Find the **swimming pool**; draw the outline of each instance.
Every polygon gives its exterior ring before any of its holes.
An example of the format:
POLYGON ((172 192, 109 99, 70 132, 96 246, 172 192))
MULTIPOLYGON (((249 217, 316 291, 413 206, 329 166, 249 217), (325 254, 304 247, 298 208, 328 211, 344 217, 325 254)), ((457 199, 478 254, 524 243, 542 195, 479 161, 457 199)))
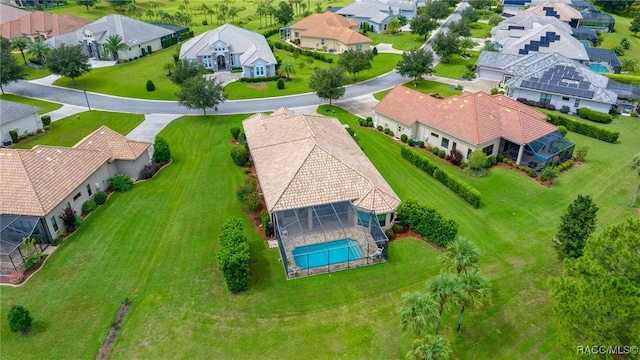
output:
POLYGON ((362 258, 362 253, 356 241, 349 238, 329 242, 299 247, 294 249, 292 253, 297 266, 304 269, 322 266, 355 260, 362 258))
POLYGON ((608 73, 609 71, 607 67, 603 65, 597 64, 590 64, 589 66, 591 69, 592 70, 599 73, 608 73))

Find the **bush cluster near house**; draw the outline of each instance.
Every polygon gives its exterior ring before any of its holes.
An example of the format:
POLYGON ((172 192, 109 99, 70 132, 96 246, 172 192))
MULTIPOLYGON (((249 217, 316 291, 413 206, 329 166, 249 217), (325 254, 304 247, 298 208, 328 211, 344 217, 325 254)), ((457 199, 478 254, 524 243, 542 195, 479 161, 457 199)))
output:
POLYGON ((107 196, 106 192, 102 191, 98 192, 94 195, 94 200, 98 206, 99 206, 103 205, 106 201, 107 200, 107 196))
POLYGON ((221 246, 220 250, 217 255, 218 263, 228 289, 234 293, 242 291, 247 289, 249 283, 250 261, 249 245, 246 237, 243 232, 243 226, 241 222, 238 218, 230 218, 223 224, 219 238, 221 246))
POLYGON ((455 239, 458 228, 458 224, 454 220, 446 218, 435 209, 428 206, 419 204, 414 200, 410 199, 402 203, 397 210, 398 217, 402 225, 425 237, 430 241, 441 246, 446 246, 455 239))
POLYGON ((133 186, 133 181, 130 177, 125 174, 119 174, 109 179, 109 186, 111 190, 119 192, 123 192, 130 191, 133 186))
POLYGON ((28 310, 22 306, 14 305, 9 311, 7 319, 11 332, 20 332, 23 334, 27 333, 32 327, 33 319, 28 310))
POLYGON ((97 209, 98 206, 95 200, 88 200, 82 204, 82 214, 87 215, 96 209, 97 209))
POLYGON ((581 118, 600 123, 610 123, 612 120, 612 116, 609 114, 604 113, 592 110, 588 108, 582 108, 578 109, 578 114, 581 118))
POLYGON ((156 136, 154 143, 154 149, 153 160, 158 163, 163 164, 167 163, 171 158, 171 153, 170 148, 167 141, 162 137, 156 136))
POLYGON ((271 220, 269 214, 266 210, 262 210, 261 215, 262 226, 264 230, 266 238, 267 237, 271 237, 272 233, 271 220))
POLYGON ((620 135, 618 131, 605 128, 598 126, 587 124, 571 119, 567 117, 555 114, 549 114, 548 122, 557 126, 564 126, 567 130, 604 141, 611 143, 615 143, 620 135))
POLYGON ((63 223, 65 227, 67 232, 72 232, 76 230, 82 222, 82 217, 78 216, 75 210, 69 206, 68 206, 63 209, 62 213, 59 217, 63 223))
POLYGON ((428 174, 432 176, 467 202, 477 209, 480 205, 481 195, 477 190, 446 172, 438 167, 426 157, 420 154, 416 151, 406 147, 401 147, 401 156, 428 174))
POLYGON ((238 188, 237 195, 238 199, 243 203, 243 209, 246 211, 251 212, 259 210, 262 206, 262 199, 260 195, 257 190, 257 184, 254 176, 250 174, 245 177, 245 183, 238 188))

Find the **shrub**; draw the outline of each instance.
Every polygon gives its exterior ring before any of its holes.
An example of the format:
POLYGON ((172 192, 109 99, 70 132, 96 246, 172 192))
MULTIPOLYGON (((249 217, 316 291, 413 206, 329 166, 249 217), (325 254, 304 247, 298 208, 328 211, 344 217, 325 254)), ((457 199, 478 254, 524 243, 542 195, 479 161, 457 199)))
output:
POLYGON ((558 125, 558 130, 563 137, 565 137, 568 131, 566 127, 561 125, 559 127, 558 125))
POLYGON ((217 255, 218 263, 228 289, 232 292, 239 292, 247 289, 249 284, 250 264, 250 256, 248 240, 244 234, 242 222, 237 218, 230 218, 223 224, 219 238, 221 247, 217 255))
POLYGON ((106 192, 102 191, 98 192, 94 195, 94 200, 98 206, 102 205, 106 202, 107 198, 107 196, 106 192))
POLYGON ((450 152, 450 159, 451 163, 457 166, 459 166, 461 163, 463 158, 463 154, 456 148, 452 148, 450 152))
POLYGON ((420 148, 424 148, 425 144, 424 141, 418 141, 418 147, 420 148))
POLYGON ((207 26, 208 24, 207 20, 205 18, 202 22, 202 26, 207 26))
POLYGON ((95 210, 98 206, 95 201, 96 200, 88 200, 82 204, 82 213, 84 214, 88 214, 95 210))
POLYGON ((640 85, 640 76, 624 74, 620 74, 608 73, 604 74, 609 78, 618 82, 627 84, 636 85, 640 85))
POLYGON ((505 158, 504 155, 503 155, 499 153, 498 155, 497 153, 496 160, 498 163, 502 163, 503 162, 505 158))
POLYGON ((248 194, 256 190, 257 186, 255 178, 252 176, 247 176, 243 185, 240 186, 237 192, 237 197, 240 201, 244 201, 248 194))
POLYGON ((405 143, 407 142, 408 138, 409 137, 405 134, 402 134, 400 138, 401 141, 405 143))
POLYGON ((19 141, 19 136, 17 131, 15 130, 10 130, 9 133, 12 140, 12 143, 18 143, 19 141))
POLYGON ((373 121, 369 121, 369 119, 366 123, 367 128, 368 127, 372 127, 374 126, 373 121))
POLYGON ((231 149, 230 153, 234 163, 238 166, 242 166, 246 164, 248 160, 248 152, 245 146, 237 145, 231 149))
POLYGON ((161 164, 158 163, 154 161, 152 161, 152 162, 144 166, 139 175, 140 180, 141 179, 149 179, 153 177, 161 167, 161 164))
POLYGON ((498 94, 498 89, 494 87, 494 88, 491 89, 491 95, 495 95, 498 94))
POLYGON ((146 85, 146 90, 149 92, 155 91, 155 85, 152 80, 147 80, 146 85))
POLYGON ((47 126, 43 126, 43 129, 47 131, 50 130, 51 126, 52 125, 45 125, 47 126))
POLYGON ((391 229, 386 229, 385 232, 385 234, 389 240, 393 240, 395 236, 394 233, 395 232, 391 229))
POLYGON ((9 327, 11 332, 20 332, 24 334, 30 330, 33 322, 33 318, 28 310, 22 306, 17 305, 13 305, 10 309, 8 315, 8 321, 9 327))
POLYGON ((372 52, 372 53, 374 56, 378 54, 378 52, 377 47, 373 47, 372 52))
POLYGON ((43 115, 41 118, 41 119, 43 126, 49 126, 51 123, 51 117, 48 115, 43 115))
POLYGON ((566 127, 568 131, 570 131, 594 138, 611 143, 615 143, 620 135, 618 131, 608 129, 574 120, 564 116, 553 114, 549 114, 548 121, 552 124, 558 126, 562 125, 566 127))
POLYGON ((72 207, 68 206, 63 209, 63 210, 60 216, 59 217, 63 223, 63 224, 68 232, 72 232, 76 230, 76 224, 75 222, 76 212, 72 207))
POLYGON ((551 184, 554 179, 558 177, 559 173, 558 169, 556 166, 552 165, 547 165, 542 172, 541 176, 540 178, 542 182, 546 183, 551 184))
POLYGON ((239 136, 240 132, 241 134, 241 129, 237 127, 232 127, 231 129, 230 127, 230 132, 234 139, 237 140, 239 136))
POLYGON ((436 169, 434 172, 433 177, 455 193, 475 208, 478 208, 480 205, 480 200, 481 196, 479 192, 475 189, 441 169, 436 169))
POLYGON ((635 111, 631 111, 630 113, 630 117, 632 117, 637 118, 638 116, 638 112, 634 110, 635 111))
POLYGON ((564 114, 565 114, 569 113, 570 109, 567 105, 563 105, 560 109, 559 111, 564 114))
POLYGON ((439 151, 439 148, 437 146, 433 146, 431 149, 431 152, 435 155, 437 156, 439 151))
POLYGON ((438 167, 433 163, 432 163, 430 159, 407 147, 401 147, 401 156, 420 169, 428 174, 432 176, 434 171, 438 167))
POLYGON ((397 223, 395 224, 394 224, 392 228, 394 233, 399 233, 403 231, 404 229, 404 228, 401 224, 397 223))
POLYGON ((486 167, 488 168, 496 164, 496 158, 493 156, 489 156, 488 158, 487 156, 487 160, 486 167))
POLYGON ((390 133, 390 129, 388 128, 384 128, 384 133, 388 135, 390 133))
POLYGON ((252 212, 259 210, 262 206, 262 200, 260 194, 255 190, 253 191, 252 191, 246 195, 243 201, 243 207, 245 211, 252 212))
POLYGON ((536 173, 534 169, 528 168, 526 171, 528 175, 528 176, 532 178, 536 176, 536 173))
POLYGON ((36 254, 29 255, 25 260, 24 265, 25 270, 28 271, 36 268, 40 262, 41 262, 44 257, 44 255, 40 253, 36 254))
POLYGON ((439 151, 438 149, 438 157, 443 158, 444 158, 446 154, 444 150, 440 149, 439 151))
POLYGON ((578 148, 577 147, 575 154, 574 153, 574 158, 581 161, 586 161, 586 156, 588 155, 589 147, 587 146, 583 146, 578 148))
POLYGON ((238 137, 238 143, 243 146, 246 146, 246 135, 243 133, 241 133, 238 137))
POLYGON ((270 217, 267 211, 266 210, 262 210, 261 215, 262 224, 265 234, 266 237, 271 237, 272 233, 272 230, 270 224, 270 217))
POLYGON ((16 285, 21 284, 24 280, 24 274, 22 271, 16 270, 12 272, 10 276, 10 283, 14 285, 16 285))
POLYGON ((154 147, 153 160, 158 163, 161 164, 167 163, 171 158, 171 153, 170 148, 166 140, 160 136, 156 136, 154 142, 154 147))
POLYGON ((487 165, 487 158, 485 153, 481 150, 472 151, 468 158, 467 162, 468 166, 463 170, 468 174, 475 177, 481 177, 486 175, 487 171, 486 169, 487 165))
POLYGON ((277 88, 281 90, 285 88, 285 83, 283 79, 281 77, 279 80, 278 78, 277 84, 277 88))
POLYGON ((612 120, 612 116, 609 114, 604 113, 592 110, 588 108, 582 108, 578 109, 578 114, 581 118, 600 123, 610 123, 612 120))
POLYGON ((411 138, 410 137, 407 141, 407 144, 412 147, 413 145, 414 147, 414 140, 411 138))
POLYGON ((392 131, 390 131, 388 135, 392 137, 394 137, 394 132, 392 131))
POLYGON ((414 200, 406 200, 398 207, 397 212, 403 226, 407 227, 436 244, 444 247, 454 240, 456 236, 458 228, 458 224, 454 220, 446 218, 440 214, 437 210, 428 206, 419 204, 414 200))
POLYGON ((355 136, 355 132, 352 128, 348 127, 346 128, 345 128, 348 133, 349 133, 351 137, 354 137, 355 136))
POLYGON ((373 120, 371 116, 368 116, 366 119, 367 122, 373 122, 373 120))
POLYGON ((383 127, 380 125, 378 125, 377 128, 378 131, 383 131, 383 127))
POLYGON ((124 174, 119 174, 109 179, 109 186, 113 191, 122 192, 130 191, 133 186, 133 181, 128 175, 124 174))

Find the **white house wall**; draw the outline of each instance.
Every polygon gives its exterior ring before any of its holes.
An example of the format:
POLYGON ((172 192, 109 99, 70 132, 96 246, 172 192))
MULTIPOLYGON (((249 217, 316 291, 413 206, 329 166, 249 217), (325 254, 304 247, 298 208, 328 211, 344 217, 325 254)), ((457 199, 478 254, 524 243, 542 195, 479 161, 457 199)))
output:
POLYGON ((22 135, 31 132, 36 132, 38 128, 41 128, 42 126, 40 118, 37 112, 32 114, 8 123, 0 125, 0 140, 11 139, 9 131, 13 130, 17 131, 18 135, 22 135))
MULTIPOLYGON (((576 101, 575 97, 552 94, 550 104, 555 106, 558 111, 563 105, 569 106, 571 112, 576 112, 578 108, 586 107, 592 110, 608 113, 610 108, 610 104, 606 103, 597 102, 585 99, 580 99, 578 107, 575 106, 576 101), (564 100, 565 97, 568 100, 564 100)), ((540 97, 543 92, 520 88, 513 88, 509 96, 515 99, 524 98, 529 100, 540 101, 540 97)))
POLYGON ((491 80, 496 81, 502 81, 503 79, 503 72, 499 70, 486 68, 484 67, 478 67, 477 70, 477 74, 478 78, 491 80))
MULTIPOLYGON (((137 45, 135 45, 126 50, 119 51, 119 59, 132 59, 136 57, 142 57, 142 47, 147 51, 147 46, 151 46, 153 52, 157 51, 162 49, 162 46, 160 38, 153 40, 137 45)), ((104 48, 102 56, 109 56, 107 52, 104 52, 104 48)))

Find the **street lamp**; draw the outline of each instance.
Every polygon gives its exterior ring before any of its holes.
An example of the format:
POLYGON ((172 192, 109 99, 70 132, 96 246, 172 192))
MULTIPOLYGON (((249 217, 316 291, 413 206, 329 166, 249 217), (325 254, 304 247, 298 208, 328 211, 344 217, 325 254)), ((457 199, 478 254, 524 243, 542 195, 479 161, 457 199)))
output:
POLYGON ((91 109, 88 98, 87 93, 85 88, 83 88, 83 90, 87 104, 89 110, 91 113, 91 109))

